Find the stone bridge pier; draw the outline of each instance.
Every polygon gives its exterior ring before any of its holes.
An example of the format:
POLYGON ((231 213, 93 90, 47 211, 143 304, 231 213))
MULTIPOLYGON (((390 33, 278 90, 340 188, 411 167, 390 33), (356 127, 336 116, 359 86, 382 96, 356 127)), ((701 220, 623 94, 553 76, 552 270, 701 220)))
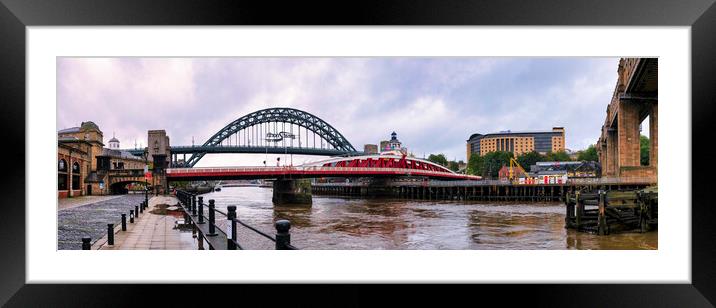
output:
POLYGON ((273 194, 272 201, 274 205, 312 205, 312 191, 310 179, 278 179, 273 182, 273 194))
POLYGON ((602 176, 626 178, 652 178, 656 183, 658 162, 658 85, 657 81, 658 67, 658 59, 652 58, 627 58, 621 60, 619 66, 619 78, 611 101, 607 108, 607 115, 597 147, 600 162, 602 166, 602 176), (649 163, 646 167, 641 165, 640 134, 641 123, 649 116, 649 125, 650 151, 649 163))

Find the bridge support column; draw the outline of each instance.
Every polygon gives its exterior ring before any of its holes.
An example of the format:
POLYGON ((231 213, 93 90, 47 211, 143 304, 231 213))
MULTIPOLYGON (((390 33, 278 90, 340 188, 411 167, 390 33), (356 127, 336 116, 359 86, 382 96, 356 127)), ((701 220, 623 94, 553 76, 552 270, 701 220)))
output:
POLYGON ((282 179, 274 181, 273 186, 273 196, 272 200, 274 205, 312 205, 312 193, 310 180, 304 179, 288 180, 282 179))
POLYGON ((649 128, 650 132, 649 136, 650 140, 650 151, 649 166, 654 168, 655 174, 658 169, 658 105, 653 103, 650 108, 649 117, 649 128))
POLYGON ((640 166, 640 137, 639 133, 640 117, 639 115, 641 106, 631 102, 621 101, 619 103, 619 113, 617 114, 618 126, 618 162, 617 175, 621 175, 621 167, 630 166, 628 167, 636 166, 636 167, 640 166))
POLYGON ((616 129, 608 132, 607 144, 606 165, 606 176, 617 176, 618 164, 618 138, 616 129))

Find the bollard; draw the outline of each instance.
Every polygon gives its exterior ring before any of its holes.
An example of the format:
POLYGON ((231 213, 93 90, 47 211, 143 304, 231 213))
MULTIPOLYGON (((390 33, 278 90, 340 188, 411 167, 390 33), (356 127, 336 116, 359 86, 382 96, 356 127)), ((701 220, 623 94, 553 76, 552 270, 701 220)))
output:
POLYGON ((290 235, 289 231, 291 226, 289 220, 279 220, 275 222, 275 227, 277 232, 275 237, 276 239, 276 250, 289 250, 288 246, 290 243, 290 235))
POLYGON ((198 244, 198 250, 205 250, 204 245, 204 240, 203 238, 199 238, 197 242, 198 244))
POLYGON ((83 237, 82 240, 82 250, 90 250, 91 248, 91 238, 89 237, 83 237))
POLYGON ((135 205, 135 211, 134 209, 135 213, 134 211, 136 217, 138 218, 139 216, 139 207, 135 205))
POLYGON ((203 215, 203 198, 204 197, 200 196, 198 198, 198 222, 196 223, 200 224, 204 224, 205 223, 203 215))
POLYGON ((215 207, 214 200, 210 198, 209 203, 209 233, 205 235, 210 236, 216 236, 217 234, 215 231, 215 207))
POLYGON ((107 244, 110 245, 114 245, 114 226, 111 222, 109 225, 108 223, 108 228, 107 233, 108 231, 108 237, 107 244))
POLYGON ((145 187, 145 205, 148 209, 148 187, 145 187))
POLYGON ((197 216, 196 201, 196 195, 192 194, 191 197, 191 204, 192 216, 197 216))
POLYGON ((139 208, 139 213, 143 213, 144 209, 144 207, 142 203, 140 203, 139 208))
POLYGON ((235 241, 236 239, 236 206, 227 206, 227 219, 229 222, 226 233, 227 237, 227 250, 236 250, 237 248, 235 241))
POLYGON ((122 231, 126 231, 127 230, 126 225, 126 214, 121 214, 121 229, 122 231))
POLYGON ((130 223, 134 223, 134 210, 130 210, 130 223))

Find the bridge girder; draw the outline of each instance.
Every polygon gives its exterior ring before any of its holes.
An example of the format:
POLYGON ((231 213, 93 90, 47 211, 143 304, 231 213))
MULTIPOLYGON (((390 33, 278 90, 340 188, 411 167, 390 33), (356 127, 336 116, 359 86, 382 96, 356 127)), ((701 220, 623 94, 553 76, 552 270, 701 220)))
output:
MULTIPOLYGON (((332 126, 318 117, 307 112, 292 108, 276 107, 278 108, 269 108, 253 112, 243 116, 233 121, 217 132, 204 143, 201 147, 215 147, 228 138, 241 131, 250 127, 266 123, 288 123, 303 127, 311 131, 316 134, 340 152, 345 153, 350 153, 357 152, 350 142, 336 129, 332 126)), ((188 166, 193 167, 207 152, 193 153, 186 163, 188 166)))

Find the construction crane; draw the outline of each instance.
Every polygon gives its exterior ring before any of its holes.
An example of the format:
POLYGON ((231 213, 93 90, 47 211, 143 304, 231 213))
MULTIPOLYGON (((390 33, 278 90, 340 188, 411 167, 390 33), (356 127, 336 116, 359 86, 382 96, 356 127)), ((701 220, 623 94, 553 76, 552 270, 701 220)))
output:
POLYGON ((528 174, 525 170, 514 158, 510 158, 509 176, 509 180, 514 183, 516 183, 517 182, 514 170, 515 168, 516 167, 523 172, 525 176, 528 176, 528 174))

